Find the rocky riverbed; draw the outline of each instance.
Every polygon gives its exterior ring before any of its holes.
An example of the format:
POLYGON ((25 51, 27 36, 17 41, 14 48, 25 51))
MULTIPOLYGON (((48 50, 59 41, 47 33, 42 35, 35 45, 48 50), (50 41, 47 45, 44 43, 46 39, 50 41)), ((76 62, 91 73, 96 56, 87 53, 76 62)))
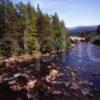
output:
MULTIPOLYGON (((88 63, 87 62, 86 63, 87 59, 84 52, 84 56, 82 56, 82 60, 85 56, 84 64, 83 62, 80 68, 80 63, 76 62, 81 58, 77 59, 76 58, 74 59, 73 57, 76 57, 77 49, 80 50, 79 47, 74 47, 70 52, 68 58, 69 62, 65 63, 64 64, 63 54, 60 56, 56 56, 61 53, 59 52, 58 51, 57 55, 53 54, 46 54, 40 58, 35 59, 28 56, 27 57, 26 56, 27 60, 21 58, 22 61, 18 60, 17 61, 13 60, 13 62, 7 61, 2 64, 0 71, 0 100, 52 100, 66 100, 67 97, 67 100, 99 100, 100 98, 100 88, 96 86, 96 84, 88 78, 90 76, 95 78, 98 79, 100 78, 99 69, 97 72, 93 71, 89 71, 89 67, 86 67, 88 63), (62 61, 59 61, 59 59, 63 59, 62 61), (75 55, 73 54, 74 52, 75 54, 75 55), (71 55, 72 53, 73 55, 73 56, 71 55), (86 77, 82 77, 85 76, 87 76, 86 77), (5 68, 4 66, 5 64, 5 68)), ((92 61, 91 63, 94 65, 94 64, 92 61)), ((95 67, 91 67, 92 68, 90 69, 94 68, 95 67)), ((97 65, 99 64, 97 63, 96 63, 97 65)))
MULTIPOLYGON (((99 100, 100 97, 99 90, 95 88, 93 83, 85 79, 84 80, 79 78, 77 74, 81 71, 79 70, 84 70, 86 69, 82 68, 79 69, 75 67, 72 67, 64 66, 64 68, 61 67, 60 64, 53 61, 53 62, 46 63, 42 62, 41 63, 38 70, 37 71, 36 66, 34 63, 27 67, 22 68, 12 69, 11 71, 0 76, 0 82, 1 80, 0 87, 1 88, 3 87, 0 92, 1 96, 0 97, 3 100, 3 98, 8 94, 5 94, 9 91, 14 94, 14 97, 12 97, 9 93, 8 98, 15 98, 10 100, 19 100, 18 97, 21 100, 51 100, 51 98, 54 100, 66 100, 67 97, 67 100, 90 100, 92 97, 92 100, 99 100), (9 89, 8 89, 6 85, 9 85, 9 89), (6 91, 5 91, 6 89, 8 90, 6 91), (17 94, 16 92, 17 90, 17 94)), ((8 100, 7 98, 4 100, 8 100)))

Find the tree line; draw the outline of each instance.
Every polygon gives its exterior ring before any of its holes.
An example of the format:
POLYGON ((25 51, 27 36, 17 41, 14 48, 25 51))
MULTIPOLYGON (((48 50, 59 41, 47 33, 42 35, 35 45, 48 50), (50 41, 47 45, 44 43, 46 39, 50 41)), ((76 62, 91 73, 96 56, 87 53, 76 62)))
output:
POLYGON ((67 29, 65 26, 64 21, 59 19, 58 15, 56 13, 52 15, 48 15, 47 13, 43 13, 40 8, 38 4, 36 9, 29 1, 27 4, 22 3, 24 2, 20 2, 17 4, 12 4, 14 3, 10 0, 0 0, 0 57, 9 57, 17 55, 26 54, 32 54, 33 51, 38 51, 43 52, 41 53, 48 52, 54 50, 66 49, 70 44, 70 42, 67 29))
POLYGON ((96 28, 96 30, 85 31, 81 32, 76 32, 78 33, 74 32, 70 33, 71 36, 77 36, 85 38, 86 41, 91 41, 92 42, 96 40, 100 40, 100 26, 99 24, 96 28))

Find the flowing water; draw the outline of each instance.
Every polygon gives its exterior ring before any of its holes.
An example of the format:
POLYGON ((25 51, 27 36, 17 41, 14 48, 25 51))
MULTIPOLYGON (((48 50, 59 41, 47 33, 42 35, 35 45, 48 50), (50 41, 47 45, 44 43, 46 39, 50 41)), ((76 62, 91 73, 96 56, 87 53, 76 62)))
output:
POLYGON ((98 46, 96 46, 90 43, 77 43, 79 44, 75 44, 75 46, 70 50, 66 53, 65 52, 62 56, 62 64, 65 65, 69 66, 70 67, 77 67, 78 69, 82 69, 80 68, 84 69, 84 71, 80 71, 80 73, 79 73, 81 77, 87 79, 87 80, 92 82, 94 83, 96 87, 100 88, 100 47, 98 46), (99 74, 99 77, 95 77, 91 74, 95 74, 93 73, 99 74))
MULTIPOLYGON (((58 69, 61 69, 61 72, 65 74, 64 75, 56 80, 54 84, 50 86, 55 90, 58 90, 62 92, 60 94, 56 92, 56 94, 52 93, 45 96, 43 93, 40 97, 40 93, 36 96, 38 97, 33 96, 38 99, 33 99, 36 100, 66 100, 66 97, 68 98, 67 100, 91 100, 92 97, 92 100, 99 100, 100 96, 100 91, 97 92, 97 89, 100 90, 100 47, 98 46, 96 46, 90 43, 81 42, 76 44, 75 45, 75 46, 68 51, 63 53, 60 55, 56 56, 57 61, 58 59, 59 64, 58 69), (76 83, 74 84, 78 84, 80 87, 79 91, 77 91, 73 93, 71 89, 70 91, 70 77, 71 79, 70 73, 73 68, 74 66, 77 70, 77 79, 78 79, 76 83), (90 83, 92 83, 93 89, 92 88, 90 83), (80 86, 80 82, 82 83, 80 86), (94 92, 95 90, 96 88, 96 92, 94 92)), ((33 70, 33 68, 36 66, 33 64, 29 66, 24 68, 20 68, 14 69, 11 71, 0 76, 0 80, 5 80, 9 82, 12 82, 16 80, 16 76, 20 73, 21 74, 25 74, 29 75, 33 70)), ((30 75, 30 79, 32 78, 30 75)), ((32 96, 34 95, 32 94, 31 94, 32 96)), ((72 86, 72 83, 71 84, 72 86)))

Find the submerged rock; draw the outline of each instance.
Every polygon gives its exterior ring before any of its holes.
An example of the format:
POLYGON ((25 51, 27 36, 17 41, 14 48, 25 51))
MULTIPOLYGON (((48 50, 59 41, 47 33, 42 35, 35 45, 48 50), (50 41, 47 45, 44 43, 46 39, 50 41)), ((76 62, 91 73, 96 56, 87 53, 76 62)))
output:
POLYGON ((100 78, 100 73, 92 73, 92 76, 99 78, 100 78))
POLYGON ((53 90, 51 94, 58 95, 62 94, 62 92, 57 90, 54 90, 54 92, 53 90))
POLYGON ((70 89, 75 90, 79 90, 80 88, 81 87, 77 84, 72 84, 74 85, 70 86, 70 89))
POLYGON ((89 89, 83 89, 82 92, 84 96, 88 95, 90 93, 89 89))
POLYGON ((100 39, 98 40, 93 41, 93 44, 100 46, 100 39))

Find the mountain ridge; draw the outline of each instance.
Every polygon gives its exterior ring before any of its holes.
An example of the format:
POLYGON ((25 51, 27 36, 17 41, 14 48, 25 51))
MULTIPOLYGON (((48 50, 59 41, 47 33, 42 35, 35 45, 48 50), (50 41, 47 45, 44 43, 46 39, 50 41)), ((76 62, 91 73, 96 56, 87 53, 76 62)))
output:
POLYGON ((97 26, 99 25, 90 25, 88 26, 80 26, 72 27, 68 28, 68 31, 71 33, 83 32, 87 32, 87 31, 91 32, 94 31, 94 33, 97 29, 97 26))

